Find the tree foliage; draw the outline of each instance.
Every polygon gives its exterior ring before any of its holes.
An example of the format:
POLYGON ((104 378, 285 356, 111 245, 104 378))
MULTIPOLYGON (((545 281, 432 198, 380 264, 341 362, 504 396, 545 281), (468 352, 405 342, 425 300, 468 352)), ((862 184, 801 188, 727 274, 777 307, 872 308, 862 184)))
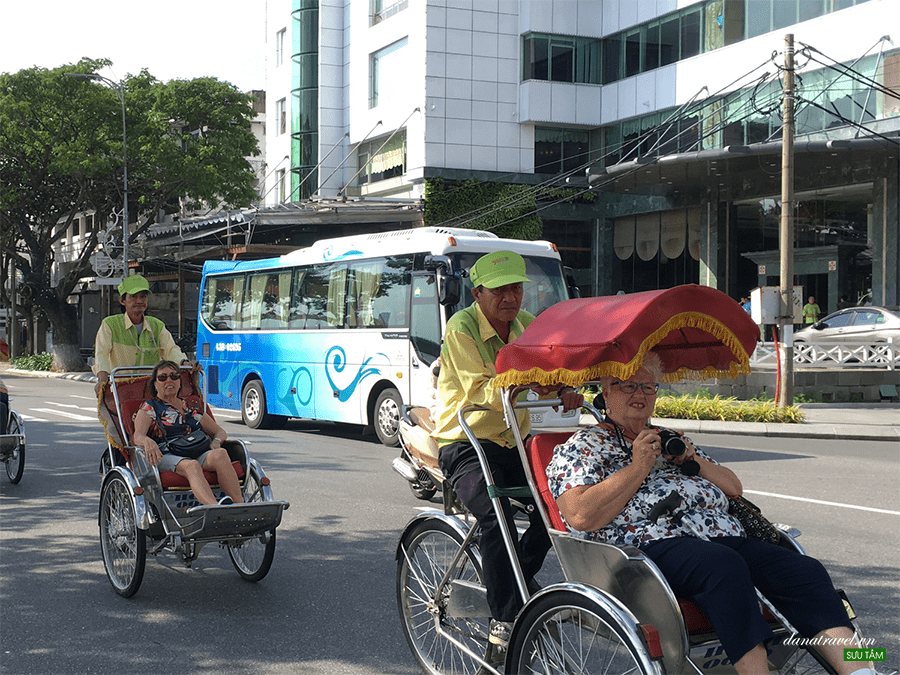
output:
MULTIPOLYGON (((44 312, 53 330, 55 367, 70 368, 78 352, 75 308, 66 301, 82 276, 93 276, 90 260, 98 248, 98 234, 106 230, 110 217, 118 220, 123 202, 123 152, 122 103, 116 90, 84 78, 66 76, 71 73, 94 74, 111 64, 107 60, 86 60, 54 69, 32 68, 0 75, 0 238, 5 263, 9 258, 25 280, 20 289, 26 308, 44 312), (93 225, 77 251, 67 251, 64 265, 58 265, 53 247, 63 239, 76 216, 94 211, 93 225)), ((250 125, 254 114, 249 96, 214 78, 160 82, 146 71, 123 80, 127 141, 130 244, 140 238, 161 212, 172 212, 183 206, 210 205, 247 206, 255 197, 252 168, 246 158, 259 153, 250 125)))

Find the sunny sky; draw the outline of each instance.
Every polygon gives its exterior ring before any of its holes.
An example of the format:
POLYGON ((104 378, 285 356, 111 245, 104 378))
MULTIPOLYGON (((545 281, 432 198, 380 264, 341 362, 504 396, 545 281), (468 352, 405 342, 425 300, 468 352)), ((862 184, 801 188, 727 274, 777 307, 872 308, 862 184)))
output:
POLYGON ((100 73, 115 80, 145 68, 161 81, 209 76, 230 82, 243 91, 265 88, 265 0, 156 0, 152 3, 124 0, 0 0, 0 72, 13 72, 36 65, 49 68, 76 62, 83 57, 112 59, 113 67, 100 73))

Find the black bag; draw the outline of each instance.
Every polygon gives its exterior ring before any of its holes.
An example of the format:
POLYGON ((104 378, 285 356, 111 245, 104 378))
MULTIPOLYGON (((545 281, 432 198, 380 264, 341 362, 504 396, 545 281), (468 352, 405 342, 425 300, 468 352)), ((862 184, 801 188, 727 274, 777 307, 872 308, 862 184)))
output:
POLYGON ((209 436, 202 430, 198 430, 188 435, 179 437, 169 440, 165 447, 166 451, 179 456, 193 459, 197 459, 204 453, 210 449, 211 443, 209 436))
POLYGON ((775 544, 779 542, 780 536, 778 530, 761 513, 761 509, 748 500, 740 496, 729 496, 729 505, 728 512, 739 521, 748 537, 775 544))

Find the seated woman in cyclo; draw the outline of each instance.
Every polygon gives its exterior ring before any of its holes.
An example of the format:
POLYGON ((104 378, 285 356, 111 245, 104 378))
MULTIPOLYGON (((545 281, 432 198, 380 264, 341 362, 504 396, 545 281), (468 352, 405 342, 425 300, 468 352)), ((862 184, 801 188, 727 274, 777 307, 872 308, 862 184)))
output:
POLYGON ((134 443, 144 448, 149 462, 161 471, 172 471, 187 479, 194 495, 203 506, 217 504, 213 491, 203 474, 203 470, 216 473, 218 482, 225 494, 218 504, 242 503, 243 499, 238 478, 227 451, 222 445, 228 434, 211 416, 195 408, 179 397, 181 390, 181 378, 179 365, 171 361, 162 361, 154 367, 151 377, 150 388, 153 397, 142 404, 135 417, 134 443), (197 458, 192 459, 176 454, 169 446, 172 441, 201 430, 213 437, 209 449, 197 458))
POLYGON ((663 454, 659 430, 648 423, 654 409, 662 370, 659 357, 651 352, 645 356, 641 368, 626 382, 612 377, 600 378, 607 414, 603 424, 577 432, 565 443, 557 446, 547 470, 550 488, 571 533, 585 539, 637 547, 658 566, 677 597, 693 600, 707 615, 737 673, 756 675, 769 672, 764 641, 773 634, 760 610, 755 585, 806 638, 820 637, 812 642, 840 675, 871 672, 843 659, 843 648, 859 647, 844 605, 821 562, 795 551, 747 537, 740 523, 727 512, 729 495, 740 496, 743 485, 734 473, 694 447, 688 438, 682 438, 686 450, 676 458, 663 454), (687 520, 710 541, 698 538, 687 523, 674 524, 665 517, 654 523, 647 518, 648 511, 674 489, 682 496, 687 520), (698 475, 682 465, 693 459, 698 475))

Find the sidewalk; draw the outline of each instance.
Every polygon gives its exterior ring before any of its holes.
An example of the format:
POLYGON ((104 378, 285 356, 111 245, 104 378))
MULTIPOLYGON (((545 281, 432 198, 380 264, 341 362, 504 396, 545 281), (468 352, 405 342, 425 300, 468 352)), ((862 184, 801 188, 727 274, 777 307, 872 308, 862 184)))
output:
MULTIPOLYGON (((716 421, 710 420, 687 420, 653 417, 653 422, 687 433, 726 434, 757 436, 863 440, 900 442, 900 403, 813 403, 800 405, 807 419, 805 424, 784 424, 716 421)), ((0 364, 0 374, 50 378, 60 378, 95 383, 97 378, 90 372, 74 373, 58 373, 16 370, 9 367, 8 363, 4 362, 0 364)), ((582 424, 594 424, 593 416, 582 414, 582 424)))

